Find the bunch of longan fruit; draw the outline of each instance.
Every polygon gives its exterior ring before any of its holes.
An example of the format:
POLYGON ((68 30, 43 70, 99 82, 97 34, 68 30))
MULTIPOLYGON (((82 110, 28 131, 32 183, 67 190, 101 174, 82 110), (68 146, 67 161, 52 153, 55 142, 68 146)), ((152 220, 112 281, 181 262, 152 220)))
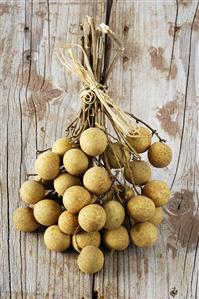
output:
POLYGON ((139 247, 149 247, 154 245, 158 237, 157 227, 163 220, 163 205, 167 204, 170 196, 170 189, 166 182, 158 180, 151 180, 151 165, 160 168, 165 167, 171 162, 172 152, 168 145, 160 141, 152 143, 152 132, 144 127, 139 127, 139 137, 126 136, 126 141, 138 154, 147 151, 149 163, 140 159, 133 159, 130 150, 119 141, 111 141, 105 131, 97 127, 91 127, 82 132, 78 141, 74 141, 72 137, 64 137, 59 139, 53 144, 52 149, 42 153, 36 158, 34 180, 29 180, 22 184, 20 191, 20 197, 28 206, 16 209, 13 215, 13 222, 17 230, 28 232, 36 231, 40 226, 46 227, 44 235, 44 242, 47 248, 54 251, 62 252, 68 249, 72 243, 75 250, 79 252, 77 263, 80 270, 86 273, 95 273, 103 267, 104 261, 104 254, 99 247, 102 239, 103 244, 111 251, 118 251, 126 249, 131 242, 139 247), (124 184, 118 176, 118 171, 123 176, 124 184))

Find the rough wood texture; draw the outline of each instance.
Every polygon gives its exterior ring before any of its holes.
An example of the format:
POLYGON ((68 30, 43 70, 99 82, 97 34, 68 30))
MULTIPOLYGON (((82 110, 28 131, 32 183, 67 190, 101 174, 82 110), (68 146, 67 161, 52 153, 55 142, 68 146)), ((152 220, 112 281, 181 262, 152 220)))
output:
POLYGON ((63 254, 56 254, 45 249, 41 233, 25 234, 16 232, 12 227, 11 220, 13 210, 21 204, 18 194, 19 185, 25 180, 25 173, 32 173, 37 149, 42 149, 50 146, 56 138, 62 135, 67 122, 71 120, 78 108, 78 92, 80 84, 72 75, 63 71, 54 54, 56 45, 65 42, 79 42, 81 34, 79 25, 86 14, 96 17, 99 22, 106 19, 107 9, 107 1, 71 1, 67 0, 25 1, 0 0, 0 44, 1 120, 1 199, 0 298, 57 298, 79 298, 134 299, 199 298, 198 266, 199 262, 198 244, 199 240, 198 194, 199 182, 198 154, 199 146, 198 122, 199 94, 199 18, 198 1, 186 0, 167 0, 142 1, 114 0, 111 13, 111 26, 124 42, 126 50, 114 69, 109 81, 110 92, 124 109, 131 111, 148 122, 169 140, 174 152, 173 164, 166 170, 154 170, 154 177, 167 179, 172 186, 174 211, 180 200, 181 204, 178 217, 169 214, 160 229, 160 237, 156 246, 149 250, 140 250, 131 246, 123 253, 106 254, 105 268, 95 276, 83 275, 78 271, 74 252, 63 254))

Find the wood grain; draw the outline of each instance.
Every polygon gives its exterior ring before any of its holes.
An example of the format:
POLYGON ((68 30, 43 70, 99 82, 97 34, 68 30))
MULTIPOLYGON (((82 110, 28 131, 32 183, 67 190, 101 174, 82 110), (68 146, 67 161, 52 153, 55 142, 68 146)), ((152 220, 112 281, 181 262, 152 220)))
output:
POLYGON ((131 246, 123 252, 111 254, 107 252, 104 270, 92 276, 84 275, 78 271, 76 264, 76 254, 72 251, 65 254, 56 254, 45 249, 41 232, 32 234, 17 233, 12 226, 12 213, 21 204, 18 194, 19 186, 25 179, 25 173, 33 173, 36 150, 50 147, 57 137, 62 136, 66 125, 78 109, 79 104, 77 100, 80 85, 77 79, 60 67, 55 55, 55 47, 60 43, 80 42, 81 35, 80 24, 87 14, 96 17, 98 22, 105 21, 110 1, 71 1, 67 0, 25 1, 0 1, 0 35, 1 129, 1 202, 0 291, 0 299, 14 298, 63 298, 149 299, 162 299, 171 298, 186 299, 199 298, 199 255, 198 251, 199 235, 198 195, 199 185, 199 131, 198 127, 199 89, 199 18, 198 1, 191 0, 147 1, 122 0, 114 1, 111 9, 110 22, 112 28, 122 39, 126 49, 123 56, 118 61, 110 77, 109 84, 110 93, 121 107, 134 113, 151 124, 167 139, 174 152, 174 161, 166 170, 153 170, 153 178, 164 178, 172 185, 173 195, 173 209, 179 213, 178 217, 168 214, 166 220, 160 229, 159 241, 153 249, 141 250, 131 246), (179 211, 174 206, 181 202, 179 211))

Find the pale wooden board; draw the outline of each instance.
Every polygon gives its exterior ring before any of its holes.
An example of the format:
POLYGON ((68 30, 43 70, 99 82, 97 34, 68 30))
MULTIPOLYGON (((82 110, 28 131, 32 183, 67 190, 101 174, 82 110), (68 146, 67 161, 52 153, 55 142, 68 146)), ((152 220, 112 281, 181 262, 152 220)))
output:
MULTIPOLYGON (((42 149, 51 146, 55 139, 62 135, 67 122, 72 119, 78 109, 78 92, 80 85, 77 79, 60 67, 55 55, 55 47, 61 42, 80 42, 79 25, 86 14, 96 17, 99 22, 106 19, 106 3, 102 1, 5 1, 0 0, 0 46, 1 118, 2 122, 1 129, 1 227, 0 298, 93 298, 120 299, 155 299, 172 298, 171 292, 175 286, 178 292, 174 298, 199 298, 198 265, 199 261, 198 244, 199 218, 192 213, 179 217, 168 216, 161 228, 159 241, 153 249, 145 250, 136 249, 132 246, 122 253, 106 254, 105 268, 94 276, 84 275, 79 272, 76 265, 76 256, 72 251, 64 254, 56 254, 45 249, 41 233, 29 234, 21 234, 12 229, 11 220, 13 210, 21 204, 18 194, 19 185, 24 181, 26 172, 33 172, 36 149, 42 149), (62 98, 56 99, 60 94, 62 98)), ((111 26, 124 42, 126 50, 123 56, 116 65, 109 81, 109 90, 121 107, 134 113, 151 124, 167 139, 174 152, 174 162, 165 170, 154 170, 153 178, 162 178, 173 184, 174 202, 181 193, 183 205, 195 201, 197 208, 199 176, 198 168, 199 156, 198 104, 199 86, 199 22, 198 1, 180 0, 177 6, 175 1, 134 1, 122 0, 113 2, 111 17, 111 26), (173 35, 175 25, 177 29, 173 35)))

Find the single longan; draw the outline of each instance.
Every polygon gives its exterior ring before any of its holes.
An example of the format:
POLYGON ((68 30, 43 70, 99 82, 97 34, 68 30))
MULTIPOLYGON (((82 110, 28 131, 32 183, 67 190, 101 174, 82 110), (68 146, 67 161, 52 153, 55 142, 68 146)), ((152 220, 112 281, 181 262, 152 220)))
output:
POLYGON ((133 148, 138 153, 142 153, 146 151, 149 147, 151 144, 152 135, 150 131, 147 128, 143 127, 139 127, 139 130, 140 136, 134 137, 127 137, 127 140, 133 148))
POLYGON ((77 262, 79 269, 83 272, 88 274, 92 274, 97 272, 101 270, 103 266, 104 262, 104 257, 103 253, 98 247, 89 245, 89 246, 84 247, 81 251, 78 257, 77 262))
POLYGON ((64 211, 59 217, 58 221, 58 225, 61 231, 65 233, 66 234, 74 234, 76 229, 78 226, 78 218, 76 214, 73 214, 68 211, 64 211))
POLYGON ((165 167, 169 165, 172 159, 172 151, 170 147, 166 144, 162 142, 154 142, 149 148, 148 153, 148 157, 149 161, 153 166, 157 168, 161 168, 165 167))
POLYGON ((102 167, 94 166, 86 171, 83 178, 83 183, 86 188, 93 193, 99 195, 104 193, 108 191, 110 188, 112 184, 112 181, 107 170, 106 169, 102 167))
POLYGON ((140 195, 132 198, 128 201, 127 206, 128 212, 130 216, 131 217, 137 221, 142 222, 144 222, 150 219, 153 215, 155 211, 155 206, 153 201, 149 198, 145 196, 140 195))
POLYGON ((104 227, 106 220, 106 215, 105 211, 100 205, 96 204, 92 204, 85 206, 79 213, 78 218, 79 224, 83 230, 87 232, 91 232, 98 231, 104 227))
POLYGON ((160 224, 161 224, 162 220, 163 222, 164 217, 164 213, 162 207, 157 207, 155 210, 154 214, 153 214, 152 218, 151 218, 147 221, 149 222, 156 226, 160 224))
POLYGON ((101 242, 101 237, 99 232, 98 231, 92 232, 88 232, 82 231, 78 233, 74 235, 73 235, 72 239, 72 243, 75 250, 79 252, 82 249, 87 246, 90 245, 94 246, 99 247, 99 246, 101 242))
POLYGON ((126 249, 129 245, 130 241, 129 235, 127 230, 124 226, 120 226, 119 228, 111 230, 105 230, 104 234, 103 235, 103 241, 106 247, 111 250, 118 250, 118 251, 126 249))
POLYGON ((20 196, 22 200, 28 204, 34 204, 38 202, 39 201, 44 198, 45 194, 45 189, 43 185, 38 182, 33 180, 30 180, 23 183, 20 189, 20 196))
POLYGON ((89 162, 88 158, 84 152, 79 149, 71 149, 66 152, 63 159, 63 163, 66 170, 69 174, 78 176, 79 175, 83 174, 88 168, 89 164, 89 162))
POLYGON ((107 146, 108 141, 107 140, 106 134, 101 130, 100 129, 95 127, 96 128, 89 128, 87 129, 81 134, 80 139, 80 146, 81 148, 87 155, 95 157, 93 156, 96 156, 101 155, 105 150, 107 146))
POLYGON ((143 222, 145 223, 141 223, 137 224, 131 228, 130 234, 132 241, 136 246, 141 247, 149 247, 153 246, 157 239, 158 234, 157 227, 154 225, 148 222, 143 222))
POLYGON ((56 179, 55 177, 54 184, 54 188, 57 193, 61 196, 63 196, 65 191, 70 187, 75 185, 79 185, 80 183, 80 179, 76 176, 71 175, 67 173, 61 173, 56 179))
POLYGON ((53 144, 52 148, 52 152, 53 152, 59 155, 59 156, 63 156, 68 150, 72 149, 75 145, 73 141, 69 138, 65 137, 63 137, 59 139, 53 144))
POLYGON ((105 153, 110 167, 115 169, 122 168, 126 163, 126 162, 130 160, 130 156, 131 156, 130 152, 119 143, 117 142, 113 143, 111 143, 111 144, 107 146, 105 153))
POLYGON ((167 183, 163 181, 159 180, 151 180, 153 181, 149 181, 144 187, 143 190, 143 194, 148 197, 150 197, 153 201, 156 207, 162 206, 168 203, 170 195, 170 189, 167 183))
POLYGON ((124 175, 127 181, 131 183, 132 183, 132 179, 136 185, 142 185, 146 184, 149 180, 151 176, 151 169, 148 163, 144 161, 138 160, 140 161, 131 161, 124 169, 124 175))
POLYGON ((111 201, 107 201, 103 206, 104 209, 106 214, 106 221, 104 227, 107 229, 115 229, 120 227, 124 221, 125 217, 125 211, 122 205, 122 204, 115 200, 109 200, 111 201))
POLYGON ((60 206, 56 201, 48 199, 44 199, 35 204, 34 209, 34 216, 37 221, 41 224, 45 226, 50 226, 57 223, 59 217, 62 212, 62 210, 60 206))
POLYGON ((39 224, 34 217, 32 208, 26 207, 20 207, 15 210, 13 214, 13 223, 16 229, 20 231, 27 232, 32 232, 38 229, 39 225, 39 224))
POLYGON ((59 155, 50 151, 47 151, 39 155, 35 162, 35 170, 38 175, 43 179, 47 180, 51 180, 53 179, 59 174, 60 170, 60 159, 59 155))
POLYGON ((45 232, 44 235, 44 242, 47 248, 50 250, 58 252, 62 252, 69 248, 71 241, 71 236, 64 233, 59 229, 58 225, 53 225, 49 227, 48 227, 45 232))
POLYGON ((63 203, 65 207, 69 212, 74 213, 78 213, 81 209, 87 205, 92 203, 92 200, 91 195, 88 190, 81 186, 71 186, 73 187, 69 187, 65 192, 63 198, 63 203))

